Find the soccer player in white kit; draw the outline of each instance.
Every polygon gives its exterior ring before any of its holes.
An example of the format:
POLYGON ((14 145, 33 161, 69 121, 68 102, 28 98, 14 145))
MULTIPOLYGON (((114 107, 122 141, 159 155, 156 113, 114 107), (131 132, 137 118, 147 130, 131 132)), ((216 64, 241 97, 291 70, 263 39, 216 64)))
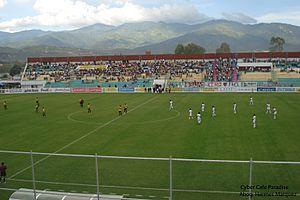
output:
POLYGON ((253 128, 256 128, 256 115, 254 113, 252 119, 253 128))
POLYGON ((254 105, 254 101, 252 96, 250 96, 249 105, 254 105))
POLYGON ((188 112, 189 112, 189 119, 193 119, 193 115, 191 107, 188 112))
POLYGON ((215 118, 216 116, 216 110, 215 106, 212 106, 212 117, 215 118))
POLYGON ((201 123, 201 115, 199 111, 197 114, 197 122, 199 126, 201 123))
POLYGON ((204 102, 202 102, 201 107, 201 111, 204 112, 205 106, 204 102))
POLYGON ((237 112, 237 105, 235 101, 233 105, 233 111, 235 115, 237 112))
POLYGON ((277 118, 277 110, 274 106, 273 108, 273 119, 276 120, 277 118))
POLYGON ((270 103, 267 103, 266 106, 266 113, 269 114, 271 113, 271 107, 270 103))
POLYGON ((171 99, 169 102, 169 110, 173 109, 173 101, 171 99))

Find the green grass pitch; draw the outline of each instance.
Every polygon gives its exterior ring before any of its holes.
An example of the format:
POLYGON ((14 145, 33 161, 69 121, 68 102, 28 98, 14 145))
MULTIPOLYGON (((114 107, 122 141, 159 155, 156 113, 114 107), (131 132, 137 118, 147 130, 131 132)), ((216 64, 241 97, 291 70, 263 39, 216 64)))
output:
MULTIPOLYGON (((204 93, 200 94, 46 94, 0 95, 0 150, 46 152, 50 153, 91 154, 118 156, 162 157, 212 159, 253 160, 300 161, 300 133, 299 129, 300 105, 300 94, 220 94, 204 93), (202 101, 206 103, 205 111, 202 115, 202 122, 199 127, 195 120, 188 120, 188 109, 192 108, 194 116, 200 109, 202 101), (278 108, 278 120, 273 120, 271 115, 264 113, 267 101, 278 108), (130 113, 118 118, 117 106, 124 103, 128 104, 130 113), (41 112, 35 113, 35 99, 38 95, 40 104, 46 108, 47 116, 43 118, 41 112), (257 129, 252 129, 252 116, 254 112, 257 116, 257 129), (211 119, 211 105, 215 105, 217 118, 211 119), (79 100, 82 96, 85 100, 85 107, 80 109, 79 100), (254 97, 255 106, 249 106, 249 95, 254 97), (87 113, 86 103, 92 104, 92 114, 87 113), (233 101, 237 102, 238 114, 233 113, 233 101), (169 99, 174 101, 174 109, 169 111, 169 99), (2 103, 5 99, 8 103, 8 110, 4 111, 2 103)), ((217 163, 201 163, 173 161, 173 199, 208 199, 217 200, 248 199, 235 192, 242 192, 239 186, 249 184, 249 164, 217 163)), ((110 159, 99 159, 101 192, 105 194, 126 194, 127 197, 149 199, 166 199, 169 195, 169 161, 149 161, 110 159)), ((59 190, 96 193, 95 160, 86 158, 33 156, 36 162, 41 160, 36 166, 37 189, 59 190)), ((253 164, 253 184, 262 185, 286 185, 290 188, 281 192, 300 192, 300 165, 253 164)), ((23 170, 30 165, 30 157, 26 155, 19 155, 0 153, 0 161, 4 161, 8 167, 8 181, 0 187, 11 188, 32 188, 31 177, 31 169, 23 170)), ((0 200, 8 199, 11 192, 0 190, 0 200)), ((300 199, 299 195, 291 199, 300 199)), ((271 199, 262 197, 256 199, 271 199)))

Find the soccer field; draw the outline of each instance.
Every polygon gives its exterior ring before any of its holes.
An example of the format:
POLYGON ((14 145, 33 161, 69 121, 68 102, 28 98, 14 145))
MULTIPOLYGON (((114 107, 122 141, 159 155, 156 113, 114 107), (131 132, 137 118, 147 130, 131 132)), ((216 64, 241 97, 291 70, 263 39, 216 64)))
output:
MULTIPOLYGON (((217 94, 203 93, 201 94, 37 94, 15 95, 0 95, 1 106, 4 99, 8 101, 8 110, 0 109, 0 150, 44 152, 51 153, 80 154, 112 156, 175 158, 231 160, 241 160, 288 161, 300 161, 300 136, 299 132, 300 94, 240 94, 236 93, 226 94, 217 94), (267 101, 278 109, 278 120, 273 120, 273 114, 266 114, 266 105, 267 101), (40 104, 46 108, 47 117, 35 112, 35 97, 39 97, 40 104), (205 111, 202 115, 201 126, 197 125, 195 114, 201 109, 201 102, 205 102, 205 111), (120 117, 118 115, 118 105, 128 103, 129 113, 120 117), (257 128, 252 128, 252 116, 255 112, 257 119, 257 128), (212 104, 216 107, 216 118, 212 120, 211 113, 212 104), (194 120, 188 120, 189 107, 193 110, 194 120), (85 98, 84 109, 79 106, 79 98, 85 98), (254 106, 249 106, 249 96, 254 96, 254 106), (169 99, 174 101, 174 109, 169 111, 169 99), (87 113, 87 102, 92 105, 92 114, 87 113), (233 102, 237 102, 237 114, 233 114, 233 102)), ((217 163, 172 161, 172 176, 173 199, 198 199, 216 200, 249 199, 240 196, 241 186, 249 184, 249 163, 217 163)), ((100 192, 106 194, 123 194, 127 197, 145 199, 165 199, 169 198, 170 162, 160 160, 133 160, 100 158, 99 165, 100 192)), ((95 159, 89 158, 34 155, 36 180, 38 189, 42 190, 91 193, 96 193, 95 159)), ((258 190, 258 192, 285 192, 300 193, 300 165, 274 164, 253 164, 252 185, 281 185, 288 186, 288 190, 258 190)), ((7 184, 0 184, 0 188, 32 188, 31 178, 30 156, 5 153, 0 153, 0 162, 5 162, 8 167, 7 184)), ((0 200, 8 199, 12 192, 0 190, 0 200)), ((257 197, 257 199, 288 199, 287 197, 257 197)), ((291 199, 300 199, 298 196, 291 199)))

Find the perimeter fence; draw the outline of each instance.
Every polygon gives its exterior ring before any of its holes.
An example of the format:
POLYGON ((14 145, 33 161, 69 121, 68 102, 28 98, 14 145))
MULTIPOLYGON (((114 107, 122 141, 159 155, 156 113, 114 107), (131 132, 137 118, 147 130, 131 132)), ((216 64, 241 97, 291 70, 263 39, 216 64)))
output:
POLYGON ((14 195, 27 193, 31 196, 23 199, 43 200, 50 195, 57 195, 56 199, 65 199, 74 195, 74 199, 90 200, 111 199, 196 199, 220 199, 224 200, 243 199, 300 199, 300 162, 278 161, 260 161, 251 159, 247 160, 217 160, 201 159, 165 158, 143 157, 105 156, 100 155, 64 154, 44 153, 38 152, 2 151, 0 153, 0 162, 4 161, 8 165, 7 184, 0 184, 0 199, 9 199, 13 192, 14 195))

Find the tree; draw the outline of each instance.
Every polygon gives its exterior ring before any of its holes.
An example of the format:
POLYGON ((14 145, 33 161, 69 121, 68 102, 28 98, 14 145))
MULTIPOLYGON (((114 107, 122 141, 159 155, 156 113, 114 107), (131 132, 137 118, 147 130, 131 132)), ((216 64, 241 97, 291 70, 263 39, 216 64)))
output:
POLYGON ((185 49, 183 45, 182 44, 178 44, 176 48, 175 49, 175 54, 184 54, 185 49))
POLYGON ((190 54, 204 54, 206 50, 202 47, 193 43, 190 43, 185 46, 181 44, 178 44, 175 50, 175 54, 179 53, 190 54))
POLYGON ((220 47, 216 49, 216 53, 230 53, 231 52, 229 44, 225 42, 223 42, 220 47))
POLYGON ((278 37, 273 36, 270 40, 270 46, 271 44, 270 51, 275 52, 275 51, 280 52, 284 51, 283 50, 283 46, 285 43, 285 42, 284 38, 280 37, 276 36, 278 37))
POLYGON ((202 47, 193 43, 190 43, 186 45, 184 49, 185 49, 185 54, 204 54, 206 50, 204 50, 206 49, 202 47))
POLYGON ((9 74, 12 76, 19 75, 21 72, 22 68, 22 64, 18 62, 16 62, 10 70, 9 74))

